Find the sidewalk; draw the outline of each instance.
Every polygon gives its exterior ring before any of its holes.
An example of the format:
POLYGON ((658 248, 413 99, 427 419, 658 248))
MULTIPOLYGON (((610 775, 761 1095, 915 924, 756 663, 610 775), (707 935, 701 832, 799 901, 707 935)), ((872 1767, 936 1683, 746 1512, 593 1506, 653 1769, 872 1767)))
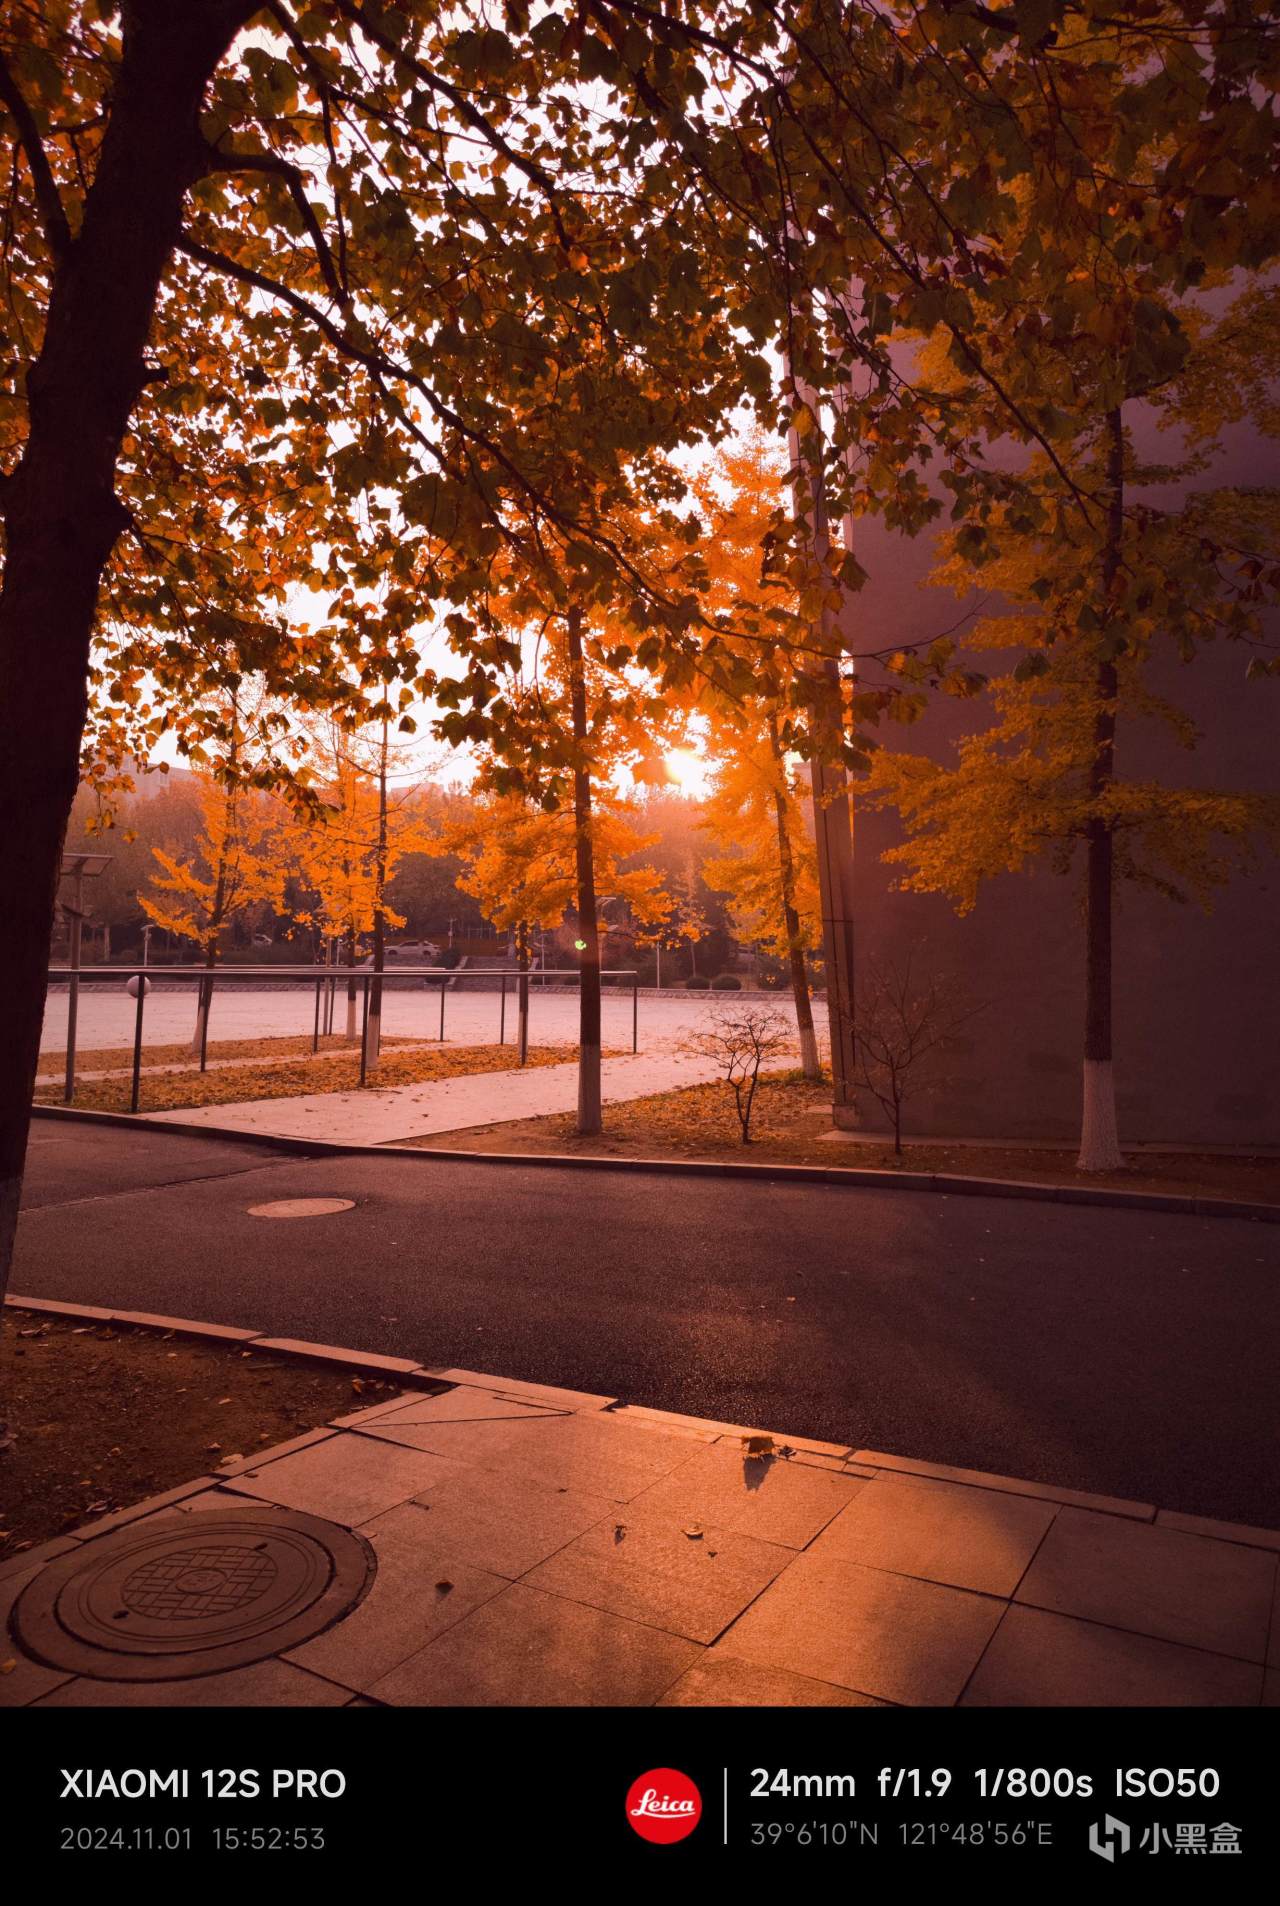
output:
MULTIPOLYGON (((349 1144, 391 1144, 441 1133, 575 1111, 579 1073, 575 1062, 558 1065, 480 1074, 379 1090, 374 1085, 359 1091, 320 1093, 140 1114, 144 1120, 349 1144)), ((718 1075, 711 1062, 666 1050, 602 1060, 603 1102, 617 1103, 708 1081, 718 1075)), ((785 1069, 797 1063, 791 1055, 764 1069, 785 1069)))
POLYGON ((0 1705, 774 1705, 1280 1705, 1279 1532, 1231 1527, 1131 1503, 757 1432, 459 1370, 424 1371, 400 1365, 398 1375, 425 1386, 29 1552, 0 1569, 0 1705), (303 1548, 321 1540, 335 1557, 328 1586, 306 1588, 303 1548), (176 1624, 202 1672, 182 1673, 155 1655, 173 1649, 176 1624), (208 1615, 212 1640, 193 1635, 192 1619, 208 1615), (254 1630, 254 1607, 281 1606, 254 1630))

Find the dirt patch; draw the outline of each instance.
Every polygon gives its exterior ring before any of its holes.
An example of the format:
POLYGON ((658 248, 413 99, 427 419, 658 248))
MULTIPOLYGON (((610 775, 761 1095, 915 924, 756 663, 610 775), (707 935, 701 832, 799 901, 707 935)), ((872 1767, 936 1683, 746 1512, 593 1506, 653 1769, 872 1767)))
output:
POLYGON ((1214 1196, 1280 1205, 1280 1157, 1133 1150, 1125 1171, 1083 1174, 1076 1169, 1074 1148, 998 1147, 977 1143, 905 1142, 902 1158, 895 1157, 891 1141, 876 1138, 830 1139, 830 1089, 785 1073, 761 1082, 749 1147, 741 1143, 731 1095, 716 1084, 701 1085, 605 1107, 606 1133, 595 1139, 578 1138, 571 1115, 555 1115, 434 1135, 412 1142, 417 1148, 742 1162, 933 1173, 1158 1192, 1187 1196, 1214 1196))
POLYGON ((0 1531, 0 1561, 23 1548, 207 1473, 233 1457, 250 1455, 348 1412, 398 1394, 398 1385, 289 1362, 255 1351, 209 1345, 142 1329, 95 1327, 9 1308, 0 1333, 0 1445, 0 1531))
MULTIPOLYGON (((253 1060, 310 1056, 313 1047, 310 1034, 245 1039, 208 1041, 206 1056, 209 1061, 243 1058, 253 1060)), ((89 1071, 132 1070, 132 1044, 107 1048, 77 1048, 76 1063, 78 1075, 89 1071)), ((188 1042, 142 1046, 143 1068, 198 1063, 198 1053, 194 1054, 188 1042)), ((38 1072, 43 1076, 64 1075, 66 1052, 41 1052, 38 1072)), ((354 1045, 341 1034, 320 1036, 319 1051, 351 1051, 354 1045)), ((401 1035, 383 1035, 383 1048, 430 1043, 401 1035)))
MULTIPOLYGON (((359 1051, 348 1048, 311 1055, 308 1047, 303 1057, 256 1065, 231 1065, 203 1074, 197 1071, 153 1071, 142 1075, 140 1111, 166 1110, 359 1089, 359 1051)), ((365 1089, 379 1089, 514 1069, 516 1057, 512 1046, 435 1046, 426 1049, 388 1050, 385 1046, 378 1067, 369 1069, 365 1089)), ((117 1111, 130 1109, 131 1077, 127 1075, 86 1081, 77 1086, 73 1104, 84 1109, 117 1111)), ((567 1045, 529 1047, 527 1065, 534 1068, 565 1063, 576 1057, 576 1048, 567 1045)), ((37 1090, 36 1103, 61 1103, 61 1088, 50 1084, 37 1090)))

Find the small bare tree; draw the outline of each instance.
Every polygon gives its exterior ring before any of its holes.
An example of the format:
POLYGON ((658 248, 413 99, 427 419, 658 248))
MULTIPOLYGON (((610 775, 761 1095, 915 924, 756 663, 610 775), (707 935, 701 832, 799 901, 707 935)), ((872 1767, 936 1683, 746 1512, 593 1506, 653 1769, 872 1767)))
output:
POLYGON ((750 1126, 762 1063, 794 1046, 795 1030, 788 1017, 771 1004, 738 999, 712 1002, 704 1015, 702 1024, 682 1042, 682 1051, 710 1060, 733 1093, 743 1145, 751 1143, 750 1126))
POLYGON ((919 975, 919 946, 914 946, 897 960, 867 960, 863 966, 863 980, 857 991, 854 1018, 855 1082, 872 1095, 892 1123, 895 1155, 901 1156, 904 1103, 924 1086, 942 1083, 936 1063, 960 1028, 985 1009, 985 1002, 973 1002, 947 975, 919 975))

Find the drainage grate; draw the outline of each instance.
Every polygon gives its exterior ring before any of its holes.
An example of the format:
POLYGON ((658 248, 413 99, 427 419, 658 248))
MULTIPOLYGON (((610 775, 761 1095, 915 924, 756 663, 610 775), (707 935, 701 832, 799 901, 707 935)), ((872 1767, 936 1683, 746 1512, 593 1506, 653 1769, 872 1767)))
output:
POLYGON ((214 1673, 258 1661, 311 1638, 350 1610, 365 1592, 375 1566, 369 1545, 346 1529, 294 1511, 247 1508, 146 1521, 123 1529, 53 1562, 27 1587, 13 1614, 18 1637, 30 1652, 52 1665, 106 1680, 160 1680, 214 1673))

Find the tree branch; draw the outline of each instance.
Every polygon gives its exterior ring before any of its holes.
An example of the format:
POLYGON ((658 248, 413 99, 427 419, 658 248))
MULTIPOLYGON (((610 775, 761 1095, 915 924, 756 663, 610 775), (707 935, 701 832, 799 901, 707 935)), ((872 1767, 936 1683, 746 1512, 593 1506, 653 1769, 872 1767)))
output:
POLYGON ((51 253, 58 262, 65 258, 72 244, 72 235, 63 204, 33 115, 4 58, 0 54, 0 95, 16 125, 20 144, 28 162, 42 228, 51 253))
POLYGON ((281 178, 286 184, 293 202, 310 235, 325 282, 335 300, 345 307, 350 297, 337 272, 330 247, 306 194, 304 175, 296 166, 274 154, 223 152, 209 145, 206 149, 206 170, 210 173, 258 172, 281 178))

